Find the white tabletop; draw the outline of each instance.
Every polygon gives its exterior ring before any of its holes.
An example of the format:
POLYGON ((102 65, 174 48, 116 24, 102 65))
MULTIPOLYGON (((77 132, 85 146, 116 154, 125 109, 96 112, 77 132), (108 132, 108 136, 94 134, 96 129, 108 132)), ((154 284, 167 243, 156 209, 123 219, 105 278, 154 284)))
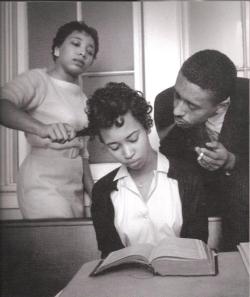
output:
POLYGON ((188 297, 249 297, 249 277, 241 258, 238 252, 229 253, 220 253, 218 256, 218 263, 219 273, 215 276, 182 277, 176 276, 168 276, 163 277, 154 275, 142 268, 130 268, 122 269, 104 274, 96 277, 89 277, 89 273, 93 270, 98 261, 94 261, 84 264, 68 285, 60 293, 60 297, 81 297, 85 296, 92 297, 112 297, 110 296, 123 297, 188 297))

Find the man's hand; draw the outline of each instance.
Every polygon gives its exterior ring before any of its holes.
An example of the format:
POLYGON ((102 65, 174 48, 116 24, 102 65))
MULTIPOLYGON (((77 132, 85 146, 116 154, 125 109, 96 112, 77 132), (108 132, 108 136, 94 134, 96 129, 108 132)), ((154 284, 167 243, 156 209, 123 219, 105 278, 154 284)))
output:
POLYGON ((74 128, 68 124, 64 123, 55 123, 51 124, 47 124, 43 125, 41 130, 40 131, 40 137, 45 138, 50 138, 52 142, 64 143, 71 140, 76 136, 76 132, 74 128))
POLYGON ((227 170, 230 170, 234 168, 235 164, 235 155, 227 150, 221 143, 217 141, 216 141, 206 143, 206 148, 195 147, 195 151, 197 152, 198 156, 197 160, 200 165, 201 166, 206 169, 210 171, 214 171, 223 168, 227 170))

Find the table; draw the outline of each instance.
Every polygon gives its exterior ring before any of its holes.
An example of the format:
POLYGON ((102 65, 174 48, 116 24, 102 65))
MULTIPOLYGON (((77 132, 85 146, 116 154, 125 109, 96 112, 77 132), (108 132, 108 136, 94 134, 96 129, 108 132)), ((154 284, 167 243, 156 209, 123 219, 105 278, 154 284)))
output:
POLYGON ((228 252, 226 253, 219 253, 218 258, 219 273, 215 276, 182 277, 178 276, 155 276, 142 268, 132 268, 115 271, 95 277, 89 277, 89 273, 93 270, 98 261, 92 261, 85 264, 82 267, 69 283, 58 296, 63 297, 124 297, 213 297, 249 297, 249 276, 242 261, 240 254, 237 252, 228 252))

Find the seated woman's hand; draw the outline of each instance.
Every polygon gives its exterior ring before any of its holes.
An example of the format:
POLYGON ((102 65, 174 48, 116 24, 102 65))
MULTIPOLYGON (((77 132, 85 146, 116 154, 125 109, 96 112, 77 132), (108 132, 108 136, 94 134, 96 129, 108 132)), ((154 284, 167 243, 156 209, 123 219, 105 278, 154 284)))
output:
POLYGON ((64 143, 71 140, 76 136, 76 132, 74 128, 68 124, 64 123, 55 123, 51 124, 45 124, 41 132, 41 137, 44 138, 50 138, 52 142, 64 143))

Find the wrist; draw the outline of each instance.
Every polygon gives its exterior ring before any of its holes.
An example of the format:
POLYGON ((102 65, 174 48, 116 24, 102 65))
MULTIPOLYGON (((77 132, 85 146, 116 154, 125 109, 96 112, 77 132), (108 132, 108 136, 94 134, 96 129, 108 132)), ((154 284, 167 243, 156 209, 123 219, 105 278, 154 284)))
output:
POLYGON ((87 149, 86 148, 82 150, 81 153, 81 158, 84 159, 88 160, 89 158, 89 153, 87 149))
POLYGON ((46 128, 47 125, 44 124, 37 120, 36 120, 33 131, 32 133, 42 138, 44 138, 48 137, 47 133, 46 128))

